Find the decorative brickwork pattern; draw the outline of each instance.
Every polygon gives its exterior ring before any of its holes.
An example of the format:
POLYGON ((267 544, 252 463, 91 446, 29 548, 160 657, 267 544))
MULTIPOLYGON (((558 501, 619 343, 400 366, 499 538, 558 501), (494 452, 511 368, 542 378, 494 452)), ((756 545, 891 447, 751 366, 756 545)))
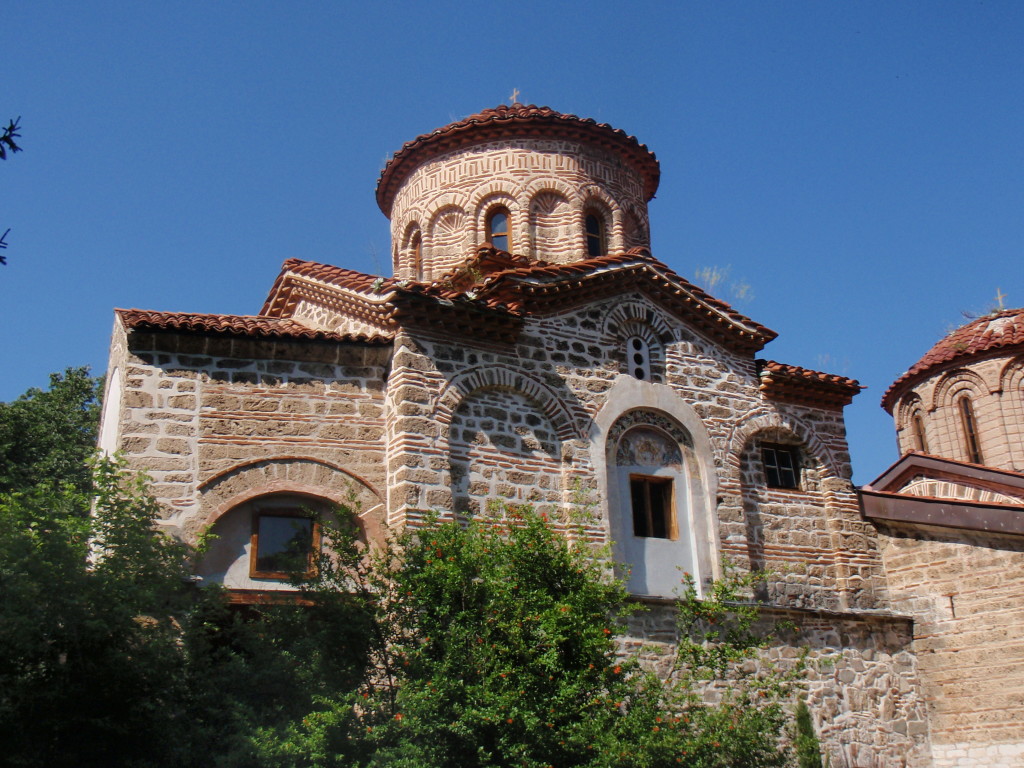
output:
POLYGON ((408 175, 396 195, 391 213, 392 239, 396 245, 394 270, 397 277, 414 278, 407 254, 397 247, 407 229, 448 217, 454 227, 456 220, 460 229, 427 230, 423 245, 425 265, 424 279, 432 281, 464 260, 472 249, 486 242, 485 221, 488 212, 499 204, 511 211, 511 250, 538 260, 561 263, 578 260, 586 253, 584 237, 584 213, 588 205, 607 212, 609 253, 649 244, 647 210, 642 177, 608 152, 578 142, 530 139, 523 138, 467 147, 429 160, 408 175), (630 209, 628 245, 622 206, 630 209))

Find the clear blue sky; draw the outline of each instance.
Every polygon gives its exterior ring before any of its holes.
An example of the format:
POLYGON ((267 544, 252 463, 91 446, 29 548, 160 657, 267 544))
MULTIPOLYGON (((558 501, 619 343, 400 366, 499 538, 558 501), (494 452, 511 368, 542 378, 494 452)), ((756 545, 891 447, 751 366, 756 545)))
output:
POLYGON ((48 372, 83 363, 103 371, 114 307, 256 314, 285 257, 302 257, 374 273, 390 273, 388 224, 374 203, 374 185, 387 155, 418 134, 501 102, 517 87, 523 100, 606 121, 639 137, 661 160, 662 184, 651 210, 654 255, 689 278, 703 265, 727 266, 755 295, 736 307, 781 334, 762 354, 780 361, 852 376, 870 387, 846 410, 857 483, 869 482, 896 458, 892 423, 877 403, 886 387, 968 312, 987 312, 1001 287, 1008 306, 1024 306, 1024 2, 519 2, 514 4, 347 2, 87 3, 8 0, 0 23, 0 118, 22 116, 23 151, 0 164, 0 231, 11 226, 8 267, 0 267, 0 401, 46 383, 48 372))

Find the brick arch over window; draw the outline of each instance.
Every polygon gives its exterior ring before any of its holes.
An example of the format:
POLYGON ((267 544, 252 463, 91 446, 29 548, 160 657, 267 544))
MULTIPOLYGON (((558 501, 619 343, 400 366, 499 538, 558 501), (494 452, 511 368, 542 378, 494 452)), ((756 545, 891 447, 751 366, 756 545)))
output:
POLYGON ((1024 394, 1024 356, 1019 356, 1008 361, 1004 366, 1000 375, 1000 387, 1003 392, 1013 392, 1024 394))
POLYGON ((605 440, 605 461, 607 468, 608 523, 617 562, 628 564, 627 587, 634 594, 670 597, 678 588, 683 570, 699 580, 710 575, 702 522, 707 506, 703 497, 702 471, 692 435, 680 422, 661 410, 641 407, 628 410, 620 415, 608 429, 605 440))
POLYGON ((734 481, 740 481, 740 458, 746 447, 759 432, 774 431, 792 435, 819 464, 825 475, 844 479, 849 475, 848 468, 840 463, 829 448, 820 440, 815 431, 798 419, 773 412, 754 411, 734 428, 727 441, 727 453, 725 459, 725 469, 728 477, 734 481))
POLYGON ((602 188, 594 185, 590 185, 582 189, 580 195, 581 200, 579 226, 582 233, 583 217, 588 210, 599 212, 604 219, 607 252, 612 253, 624 250, 623 245, 623 211, 617 201, 602 188))
POLYGON ((617 340, 625 338, 623 328, 631 323, 641 323, 649 327, 656 336, 659 343, 666 346, 673 341, 673 334, 672 330, 661 313, 652 308, 650 304, 634 300, 627 301, 614 304, 605 317, 604 322, 603 332, 606 337, 617 340))
POLYGON ((916 392, 912 392, 900 399, 896 412, 897 422, 897 428, 901 430, 907 428, 915 411, 924 407, 922 399, 916 392))
POLYGON ((366 480, 333 463, 308 457, 282 456, 236 465, 209 478, 198 487, 202 513, 195 518, 194 528, 184 532, 190 541, 229 511, 257 497, 285 493, 317 497, 332 504, 351 505, 354 501, 358 507, 358 519, 368 540, 375 541, 380 536, 384 507, 384 496, 366 480))
POLYGON ((926 411, 921 397, 917 393, 913 392, 901 399, 896 412, 898 439, 901 454, 914 450, 928 452, 927 427, 926 411))
MULTIPOLYGON (((715 454, 706 426, 693 407, 668 386, 619 376, 606 394, 605 403, 590 424, 589 453, 597 483, 595 505, 601 512, 606 535, 612 538, 631 520, 631 474, 661 477, 656 470, 652 472, 630 467, 628 462, 619 462, 620 438, 634 428, 654 430, 668 437, 677 446, 683 458, 683 469, 670 479, 682 498, 673 495, 677 504, 684 504, 689 545, 685 541, 678 546, 691 546, 691 569, 703 584, 720 574, 718 528, 715 505, 718 483, 715 454)), ((674 560, 667 561, 664 568, 654 561, 649 570, 645 559, 643 578, 647 583, 644 589, 667 587, 661 596, 670 597, 680 577, 674 566, 680 563, 674 560)), ((646 542, 639 542, 632 553, 637 557, 646 557, 646 542)))
POLYGON ((434 405, 435 420, 442 428, 442 437, 451 421, 452 415, 463 399, 475 391, 483 389, 501 389, 520 392, 526 397, 534 401, 550 421, 561 441, 581 439, 583 435, 578 425, 581 414, 574 415, 551 388, 530 376, 509 367, 490 365, 469 369, 452 378, 439 394, 434 405))
MULTIPOLYGON (((1009 361, 1004 367, 1001 373, 1001 393, 1000 409, 1003 422, 1005 426, 1008 438, 1013 434, 1024 435, 1024 357, 1018 357, 1009 361)), ((1024 470, 1024 441, 1008 439, 1009 467, 1019 471, 1024 470)))
POLYGON ((528 208, 524 208, 524 199, 520 189, 511 184, 500 181, 494 181, 480 186, 470 200, 466 209, 471 218, 473 234, 472 239, 472 248, 481 245, 488 240, 487 221, 490 213, 497 208, 506 208, 509 214, 509 233, 511 240, 510 248, 513 252, 522 253, 527 227, 526 221, 528 208))
POLYGON ((976 400, 990 393, 989 388, 982 377, 974 371, 964 368, 959 368, 945 373, 935 387, 933 391, 929 410, 933 411, 939 408, 953 405, 953 401, 962 394, 966 393, 976 400))

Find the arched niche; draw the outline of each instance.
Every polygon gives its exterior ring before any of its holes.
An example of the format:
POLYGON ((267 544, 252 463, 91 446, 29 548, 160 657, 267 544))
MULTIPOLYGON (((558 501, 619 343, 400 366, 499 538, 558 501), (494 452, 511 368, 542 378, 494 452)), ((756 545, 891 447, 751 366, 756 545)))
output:
MULTIPOLYGON (((358 524, 355 517, 339 519, 332 504, 325 498, 299 493, 271 493, 246 500, 221 515, 208 531, 206 548, 195 567, 195 574, 201 578, 203 586, 218 584, 230 590, 247 590, 270 591, 294 590, 295 586, 283 569, 295 567, 272 562, 273 555, 292 549, 292 557, 285 562, 294 563, 300 551, 293 545, 298 542, 303 556, 316 557, 322 544, 322 525, 327 520, 333 525, 358 524)), ((359 528, 361 539, 366 537, 359 528)))
POLYGON ((713 502, 717 485, 712 449, 706 432, 696 412, 667 386, 640 381, 621 374, 616 380, 605 405, 595 419, 591 436, 592 452, 599 486, 603 491, 602 508, 616 561, 622 565, 630 593, 671 599, 677 593, 683 571, 689 572, 701 587, 717 575, 716 523, 713 502))
POLYGON ((384 506, 382 496, 364 480, 331 463, 311 458, 292 456, 260 460, 237 466, 213 476, 200 485, 200 506, 203 513, 185 533, 192 542, 204 537, 208 543, 207 551, 197 563, 195 572, 205 583, 220 584, 230 589, 251 590, 293 590, 287 578, 253 576, 254 539, 260 516, 307 518, 323 517, 333 524, 354 526, 360 539, 370 545, 382 539, 384 506))

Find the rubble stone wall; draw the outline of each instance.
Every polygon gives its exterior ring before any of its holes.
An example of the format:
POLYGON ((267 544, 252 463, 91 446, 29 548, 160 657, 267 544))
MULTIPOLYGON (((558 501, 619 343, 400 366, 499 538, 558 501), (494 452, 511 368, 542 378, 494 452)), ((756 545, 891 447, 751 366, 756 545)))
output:
MULTIPOLYGON (((770 668, 782 673, 793 669, 803 657, 805 665, 801 686, 818 735, 833 768, 917 768, 931 765, 928 744, 927 710, 920 692, 920 677, 912 645, 912 622, 904 617, 881 615, 821 612, 763 608, 761 630, 768 631, 779 622, 786 622, 791 628, 776 631, 776 637, 748 672, 757 674, 770 668)), ((662 602, 650 604, 628 621, 628 637, 622 651, 639 654, 643 664, 665 678, 673 676, 674 648, 677 638, 675 608, 662 602)), ((708 698, 716 699, 716 691, 708 690, 708 698)))

